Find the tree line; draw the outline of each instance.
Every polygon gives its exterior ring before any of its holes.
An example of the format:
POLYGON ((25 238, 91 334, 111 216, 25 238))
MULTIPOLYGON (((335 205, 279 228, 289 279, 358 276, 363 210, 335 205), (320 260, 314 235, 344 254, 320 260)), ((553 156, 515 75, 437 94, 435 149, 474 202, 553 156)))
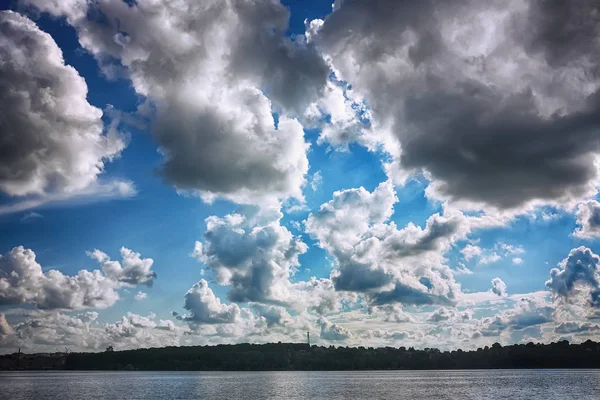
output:
POLYGON ((502 346, 498 343, 471 351, 441 351, 437 349, 424 349, 383 347, 379 348, 322 346, 287 343, 218 345, 214 346, 192 346, 153 348, 119 351, 107 351, 96 353, 28 354, 0 355, 0 369, 55 369, 78 370, 217 370, 231 371, 280 370, 384 370, 407 369, 476 369, 499 368, 600 368, 600 344, 589 340, 581 344, 570 344, 566 341, 548 344, 521 344, 502 346))

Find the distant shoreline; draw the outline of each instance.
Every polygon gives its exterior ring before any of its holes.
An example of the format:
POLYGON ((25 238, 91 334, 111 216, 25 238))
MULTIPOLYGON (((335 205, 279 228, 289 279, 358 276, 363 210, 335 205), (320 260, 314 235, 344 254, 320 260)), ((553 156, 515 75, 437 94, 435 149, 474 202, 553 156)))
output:
POLYGON ((378 348, 350 347, 322 347, 291 343, 249 344, 154 348, 118 351, 111 350, 95 353, 52 353, 34 354, 14 353, 0 356, 0 371, 51 371, 55 370, 78 371, 163 371, 167 372, 200 371, 226 372, 231 371, 249 372, 254 371, 345 371, 448 370, 519 369, 600 369, 600 344, 589 340, 581 344, 570 344, 566 341, 548 344, 536 344, 532 343, 507 346, 497 344, 471 351, 453 350, 423 349, 382 347, 378 348))

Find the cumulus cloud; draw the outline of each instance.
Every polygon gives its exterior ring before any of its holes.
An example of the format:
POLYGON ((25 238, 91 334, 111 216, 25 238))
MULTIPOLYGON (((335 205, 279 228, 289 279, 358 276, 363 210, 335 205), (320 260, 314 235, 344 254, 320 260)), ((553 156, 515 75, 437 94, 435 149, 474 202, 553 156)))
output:
POLYGON ((301 199, 308 164, 302 124, 286 115, 301 115, 306 107, 320 96, 327 82, 329 69, 324 60, 302 36, 291 40, 285 33, 288 25, 289 11, 277 1, 211 1, 199 3, 192 1, 169 2, 139 1, 131 5, 119 0, 105 0, 94 2, 76 1, 76 12, 53 1, 26 0, 43 11, 67 17, 67 21, 78 31, 80 45, 95 55, 105 72, 115 68, 114 60, 121 64, 137 93, 146 97, 153 107, 152 130, 165 160, 159 170, 166 180, 182 190, 198 190, 208 201, 218 195, 242 202, 261 202, 265 199, 293 197, 301 199), (103 15, 102 20, 87 18, 91 14, 103 15), (276 122, 272 114, 277 111, 283 111, 276 122))
POLYGON ((590 200, 579 205, 576 214, 576 220, 578 227, 573 233, 575 237, 583 239, 591 239, 596 237, 600 237, 600 202, 594 200, 590 200))
POLYGON ((308 280, 295 282, 291 284, 289 302, 293 308, 299 311, 306 310, 313 311, 319 315, 322 315, 333 312, 338 312, 342 309, 343 303, 349 306, 356 303, 359 297, 354 293, 343 293, 335 290, 334 282, 330 279, 312 277, 308 280))
POLYGON ((381 306, 377 306, 369 308, 369 313, 375 314, 379 313, 383 313, 383 321, 386 322, 404 323, 409 322, 415 322, 414 318, 403 310, 401 305, 396 303, 397 304, 388 304, 381 306))
POLYGON ((572 249, 567 257, 559 263, 559 268, 553 268, 550 272, 550 279, 546 282, 546 286, 558 297, 567 300, 576 295, 583 294, 587 296, 589 305, 593 307, 600 307, 600 277, 598 273, 600 266, 600 257, 594 253, 587 247, 581 246, 580 247, 572 249))
POLYGON ((27 204, 40 205, 47 201, 65 199, 103 191, 103 185, 97 179, 104 171, 105 164, 118 157, 127 144, 127 137, 117 131, 115 124, 105 127, 102 120, 103 112, 87 102, 87 84, 74 68, 65 65, 61 51, 50 35, 40 30, 35 23, 25 17, 10 11, 0 11, 0 95, 0 101, 3 105, 0 122, 0 190, 10 196, 35 196, 2 208, 7 212, 20 211, 30 208, 27 204))
POLYGON ((324 317, 318 319, 317 323, 320 327, 320 338, 330 341, 337 341, 349 339, 352 335, 350 331, 342 326, 331 322, 324 317))
POLYGON ((335 257, 336 267, 331 276, 337 290, 366 293, 373 306, 396 302, 418 305, 429 304, 452 304, 460 289, 453 277, 452 270, 444 264, 443 254, 453 242, 467 234, 470 228, 463 214, 433 214, 422 228, 410 223, 404 229, 398 229, 394 222, 388 222, 397 199, 392 182, 388 181, 380 184, 372 193, 363 188, 351 189, 335 192, 332 200, 322 205, 318 211, 311 214, 305 222, 306 232, 318 240, 319 245, 335 257))
POLYGON ((102 266, 102 270, 107 277, 113 280, 130 285, 143 285, 152 286, 153 281, 156 277, 156 273, 151 269, 154 261, 150 258, 142 259, 140 254, 121 246, 120 252, 122 257, 122 262, 112 261, 107 254, 96 249, 92 252, 88 252, 88 255, 98 261, 102 266))
POLYGON ((299 265, 298 256, 307 251, 307 246, 286 228, 280 225, 281 212, 277 210, 263 211, 243 213, 234 213, 221 218, 213 216, 206 219, 207 228, 202 242, 196 242, 193 255, 214 271, 220 284, 232 286, 227 296, 231 301, 242 302, 248 301, 270 303, 287 303, 290 299, 291 284, 289 280, 299 265))
POLYGON ((182 318, 185 320, 197 324, 208 324, 231 323, 235 322, 240 317, 240 308, 234 303, 228 305, 221 303, 220 299, 214 295, 213 291, 209 288, 206 280, 202 279, 191 287, 186 294, 184 308, 188 310, 190 314, 182 318))
POLYGON ((437 1, 415 2, 346 0, 335 2, 334 11, 324 20, 310 23, 310 40, 325 54, 339 78, 351 84, 354 91, 362 95, 372 110, 372 119, 389 132, 393 140, 383 142, 387 151, 395 157, 395 167, 388 169, 402 175, 423 171, 432 181, 427 195, 458 202, 470 207, 489 206, 500 209, 512 209, 532 203, 567 203, 596 193, 598 184, 597 156, 600 146, 597 92, 600 85, 596 72, 598 65, 597 20, 598 5, 593 1, 583 4, 517 0, 506 2, 451 2, 437 1))
POLYGON ((264 318, 266 323, 268 327, 290 324, 292 317, 284 307, 278 306, 258 304, 254 304, 252 308, 259 316, 264 318))
POLYGON ((501 297, 507 296, 506 295, 507 284, 501 279, 497 277, 493 278, 491 282, 492 286, 492 292, 497 295, 501 297))
POLYGON ((347 151, 350 143, 359 142, 367 147, 376 145, 367 133, 370 127, 368 121, 369 114, 367 106, 362 98, 361 98, 344 83, 333 80, 328 83, 321 97, 309 106, 304 115, 304 119, 310 126, 314 125, 320 128, 318 144, 327 143, 338 150, 347 151))
POLYGON ((7 322, 5 314, 1 313, 0 314, 0 338, 4 340, 10 335, 12 335, 14 332, 11 326, 7 322))
POLYGON ((506 331, 521 331, 528 328, 545 324, 553 321, 556 308, 544 302, 529 298, 521 298, 513 308, 500 312, 496 316, 483 318, 480 322, 481 326, 481 334, 484 336, 497 336, 506 331))
POLYGON ((465 311, 459 312, 457 309, 441 307, 433 313, 427 318, 427 321, 435 323, 445 321, 462 322, 470 320, 472 317, 472 311, 465 311))
POLYGON ((141 259, 139 254, 135 253, 128 249, 122 248, 123 261, 124 269, 119 262, 109 261, 108 256, 100 251, 96 251, 98 261, 104 262, 103 267, 104 273, 98 270, 90 271, 82 270, 73 276, 68 276, 57 270, 52 269, 44 273, 41 266, 36 260, 36 255, 33 251, 22 246, 17 246, 4 255, 0 255, 0 304, 31 304, 41 309, 63 309, 106 308, 115 303, 119 298, 118 290, 125 285, 130 286, 137 284, 150 284, 154 276, 154 272, 150 270, 152 259, 141 259))

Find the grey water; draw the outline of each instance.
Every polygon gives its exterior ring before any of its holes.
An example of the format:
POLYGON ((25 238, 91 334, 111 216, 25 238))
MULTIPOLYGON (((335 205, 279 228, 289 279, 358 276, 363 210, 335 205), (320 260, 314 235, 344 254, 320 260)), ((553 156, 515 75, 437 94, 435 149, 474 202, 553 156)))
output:
POLYGON ((461 371, 363 371, 341 372, 132 372, 128 371, 110 372, 70 372, 62 371, 34 372, 30 371, 0 372, 0 399, 20 400, 63 399, 268 399, 411 399, 525 399, 530 400, 545 399, 600 399, 600 370, 465 370, 461 371))

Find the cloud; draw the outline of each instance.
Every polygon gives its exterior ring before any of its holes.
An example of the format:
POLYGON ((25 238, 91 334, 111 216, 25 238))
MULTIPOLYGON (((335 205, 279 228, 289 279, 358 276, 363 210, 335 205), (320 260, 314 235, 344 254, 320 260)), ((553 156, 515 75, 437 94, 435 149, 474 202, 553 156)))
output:
POLYGON ((505 331, 520 331, 532 327, 545 324, 553 321, 556 309, 552 306, 534 299, 522 298, 513 308, 500 312, 496 316, 484 318, 480 321, 482 325, 481 333, 485 336, 497 336, 505 331))
POLYGON ((349 339, 353 336, 350 331, 342 326, 331 322, 324 317, 321 317, 317 322, 321 329, 320 334, 320 338, 330 341, 337 341, 349 339))
POLYGON ((108 255, 96 249, 92 252, 87 253, 90 257, 101 263, 104 274, 111 279, 127 285, 143 285, 152 286, 153 282, 156 277, 156 273, 151 269, 154 261, 150 258, 142 259, 140 254, 121 246, 120 252, 122 257, 122 262, 114 261, 110 260, 108 255))
POLYGON ((588 3, 580 7, 575 4, 517 0, 506 3, 474 2, 401 2, 390 0, 370 2, 349 0, 335 3, 334 10, 324 21, 312 22, 310 39, 329 59, 337 76, 352 85, 353 90, 362 95, 372 111, 372 120, 389 133, 390 139, 381 141, 386 151, 396 158, 394 169, 403 177, 423 171, 432 181, 427 193, 431 197, 453 201, 469 207, 490 207, 500 209, 514 209, 534 203, 569 203, 596 193, 598 184, 597 155, 600 149, 600 137, 596 134, 600 123, 597 93, 600 82, 595 76, 598 63, 597 24, 595 20, 596 3, 588 3))
POLYGON ((516 265, 519 265, 523 263, 523 259, 519 257, 515 257, 512 259, 512 263, 516 265))
POLYGON ((291 316, 284 307, 258 304, 253 304, 252 309, 256 311, 259 316, 264 318, 268 327, 271 327, 281 325, 285 325, 290 323, 292 318, 291 316))
POLYGON ((466 261, 470 261, 472 259, 481 256, 483 250, 478 246, 470 244, 467 244, 461 251, 466 261))
POLYGON ((491 282, 492 286, 492 292, 497 295, 501 297, 507 296, 506 295, 507 284, 501 279, 497 277, 493 278, 491 282))
POLYGON ((215 272, 218 283, 232 287, 227 295, 231 301, 240 302, 248 301, 280 304, 289 302, 291 286, 290 279, 299 265, 298 255, 307 252, 307 246, 286 228, 280 225, 281 212, 277 210, 266 211, 262 210, 244 214, 234 213, 221 218, 213 216, 206 219, 207 228, 202 242, 196 242, 192 255, 215 272))
POLYGON ((5 340, 8 336, 13 334, 14 332, 12 328, 8 323, 7 321, 4 313, 0 313, 0 339, 5 340))
POLYGON ((55 15, 65 15, 68 22, 77 29, 80 45, 94 55, 105 72, 109 74, 116 68, 122 68, 138 94, 145 96, 153 108, 152 133, 164 157, 159 173, 179 189, 197 191, 208 201, 217 196, 240 202, 262 203, 266 200, 291 197, 302 200, 302 190, 308 170, 307 149, 302 126, 297 120, 285 115, 301 115, 306 107, 319 97, 327 82, 329 69, 324 60, 302 36, 291 40, 285 33, 288 27, 289 11, 277 1, 225 1, 160 3, 143 1, 130 5, 120 0, 103 0, 94 3, 78 1, 76 13, 51 1, 27 0, 26 2, 55 15), (85 16, 93 13, 103 16, 102 21, 85 16), (272 117, 275 112, 280 113, 277 121, 272 117))
POLYGON ((449 249, 451 243, 466 235, 470 228, 463 214, 432 215, 423 228, 410 223, 404 229, 398 229, 394 222, 387 222, 393 212, 393 207, 397 200, 392 182, 388 181, 380 184, 372 193, 362 188, 334 192, 332 200, 322 205, 318 211, 311 214, 305 222, 306 232, 319 241, 318 245, 333 256, 336 264, 331 276, 337 290, 365 293, 374 306, 394 302, 418 305, 425 304, 452 304, 454 298, 461 288, 454 280, 452 272, 444 263, 443 253, 449 249))
POLYGON ((149 269, 152 264, 152 259, 141 259, 139 254, 135 253, 128 249, 122 248, 123 263, 125 267, 121 268, 119 262, 109 261, 107 254, 97 251, 99 262, 102 257, 104 273, 98 270, 90 271, 82 270, 73 276, 68 276, 57 270, 52 269, 44 273, 41 266, 37 261, 34 251, 19 246, 0 257, 0 304, 31 304, 40 309, 68 309, 105 308, 114 304, 119 298, 118 289, 124 286, 133 286, 137 284, 150 284, 154 276, 153 272, 149 269))
POLYGON ((42 196, 31 196, 12 202, 6 204, 0 205, 0 215, 5 215, 41 207, 47 207, 54 206, 58 204, 65 205, 72 205, 87 204, 114 199, 127 199, 137 195, 137 190, 133 182, 129 181, 119 181, 114 180, 107 182, 94 182, 84 189, 66 194, 64 193, 55 193, 42 196))
POLYGON ((586 292, 589 298, 588 302, 592 307, 596 307, 600 306, 600 278, 598 274, 600 261, 600 257, 594 253, 587 247, 581 246, 571 250, 567 258, 558 263, 560 268, 553 268, 550 272, 550 279, 546 282, 546 286, 557 296, 566 300, 573 296, 582 292, 586 292))
POLYGON ((373 145, 366 132, 369 128, 368 117, 368 109, 363 99, 342 82, 338 82, 334 79, 328 83, 321 97, 309 106, 304 115, 304 119, 309 126, 320 127, 320 132, 318 140, 319 144, 327 143, 339 151, 349 151, 348 145, 353 142, 359 142, 367 146, 373 145))
POLYGON ((578 228, 573 232, 573 236, 583 239, 592 239, 596 237, 600 237, 600 203, 594 200, 590 200, 579 205, 576 214, 576 221, 578 228))
MULTIPOLYGON (((482 265, 495 263, 512 255, 521 254, 525 253, 525 250, 520 246, 511 245, 501 242, 497 242, 492 249, 483 249, 477 245, 467 244, 461 251, 465 260, 468 261, 475 259, 477 263, 482 265)), ((521 263, 523 261, 519 257, 513 258, 513 263, 518 264, 520 259, 521 263)))
POLYGON ((464 264, 460 263, 459 262, 459 266, 453 270, 454 274, 458 276, 461 275, 472 275, 473 273, 473 271, 466 267, 464 264))
POLYGON ((379 292, 372 295, 371 303, 375 305, 379 305, 397 302, 409 305, 432 305, 436 304, 449 305, 453 305, 453 300, 445 296, 437 295, 427 292, 428 287, 420 288, 411 287, 405 284, 397 282, 392 290, 379 292))
POLYGON ((386 341, 396 341, 410 339, 414 339, 416 335, 412 335, 406 332, 392 332, 384 330, 378 329, 376 330, 369 330, 365 332, 361 335, 363 339, 382 339, 386 341))
POLYGON ((323 182, 321 171, 320 170, 315 172, 312 176, 310 183, 311 188, 313 191, 317 191, 322 184, 323 182))
POLYGON ((142 291, 138 291, 138 293, 134 296, 135 300, 139 300, 137 301, 143 300, 147 298, 147 293, 146 293, 142 291))
POLYGON ((415 322, 415 319, 409 314, 405 312, 400 304, 387 304, 387 305, 371 307, 369 310, 370 313, 383 313, 383 322, 389 322, 400 323, 415 322))
POLYGON ((21 222, 25 223, 30 222, 34 220, 43 218, 44 217, 40 214, 35 212, 31 212, 24 215, 23 216, 20 220, 21 222))
POLYGON ((441 307, 429 316, 427 319, 428 322, 438 323, 444 321, 462 322, 470 320, 472 317, 472 312, 468 311, 460 312, 455 309, 449 308, 441 307))
POLYGON ((98 178, 104 171, 105 164, 118 157, 127 144, 127 137, 117 130, 115 121, 106 128, 102 121, 103 111, 87 103, 87 84, 74 68, 65 65, 61 51, 50 35, 40 30, 35 23, 25 17, 10 11, 0 11, 0 67, 0 102, 4 105, 0 118, 0 191, 10 196, 18 197, 29 196, 25 199, 1 208, 0 213, 21 211, 50 201, 69 199, 94 188, 99 188, 98 178))
POLYGON ((596 331, 600 331, 600 326, 596 324, 587 323, 569 322, 564 322, 554 328, 554 332, 560 334, 582 333, 596 331))
POLYGON ((112 346, 116 349, 128 349, 144 347, 158 347, 168 345, 178 345, 183 330, 169 320, 155 320, 156 316, 152 314, 146 317, 131 313, 120 318, 117 322, 102 324, 98 322, 98 313, 90 311, 73 315, 56 312, 41 312, 37 311, 18 317, 22 320, 14 323, 13 333, 6 340, 0 341, 0 348, 10 348, 16 346, 18 337, 18 346, 25 349, 29 352, 54 352, 63 346, 73 351, 103 351, 107 346, 112 346))
POLYGON ((213 291, 209 288, 206 280, 202 279, 191 287, 185 295, 185 303, 184 308, 190 311, 190 315, 184 317, 183 319, 194 324, 209 324, 232 323, 236 321, 240 315, 240 308, 234 303, 228 305, 222 304, 219 298, 214 295, 213 291))

